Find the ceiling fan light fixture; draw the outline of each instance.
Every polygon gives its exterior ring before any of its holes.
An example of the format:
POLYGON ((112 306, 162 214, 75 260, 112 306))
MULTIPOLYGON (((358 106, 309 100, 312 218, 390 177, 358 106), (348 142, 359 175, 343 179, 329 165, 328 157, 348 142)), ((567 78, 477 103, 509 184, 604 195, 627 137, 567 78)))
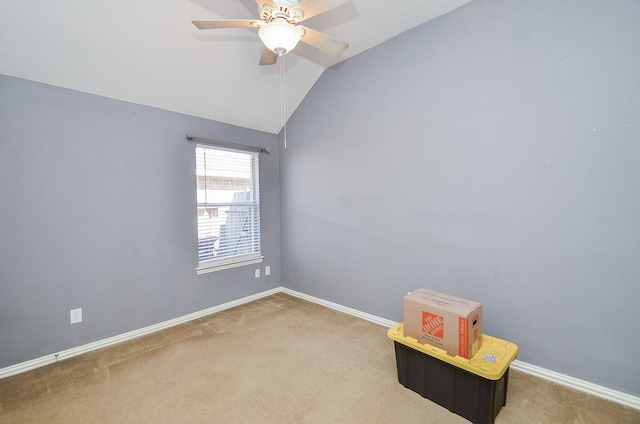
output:
POLYGON ((296 47, 302 36, 301 31, 295 26, 285 21, 278 21, 276 20, 261 26, 258 32, 259 37, 267 48, 268 48, 278 55, 284 55, 296 47))

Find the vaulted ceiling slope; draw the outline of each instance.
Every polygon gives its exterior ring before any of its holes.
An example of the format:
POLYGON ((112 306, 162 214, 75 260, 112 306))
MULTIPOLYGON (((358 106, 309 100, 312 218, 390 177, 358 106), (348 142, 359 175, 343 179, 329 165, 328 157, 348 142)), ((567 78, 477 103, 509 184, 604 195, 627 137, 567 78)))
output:
MULTIPOLYGON (((281 130, 280 65, 257 66, 263 46, 255 29, 220 29, 205 31, 197 29, 190 21, 214 19, 257 19, 259 8, 256 0, 114 0, 97 2, 77 0, 3 0, 0 4, 0 73, 62 87, 205 118, 275 134, 281 130)), ((368 49, 414 27, 457 8, 471 0, 354 0, 306 20, 305 25, 351 45, 341 57, 333 57, 301 42, 292 52, 284 56, 284 78, 286 90, 286 118, 291 115, 326 68, 368 49)))

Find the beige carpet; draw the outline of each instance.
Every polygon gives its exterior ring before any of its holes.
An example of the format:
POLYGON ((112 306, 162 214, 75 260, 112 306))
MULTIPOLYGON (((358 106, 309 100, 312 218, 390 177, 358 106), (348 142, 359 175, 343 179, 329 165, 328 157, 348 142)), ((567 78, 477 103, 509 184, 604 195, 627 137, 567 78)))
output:
MULTIPOLYGON (((470 422, 400 385, 397 379, 393 342, 386 337, 386 328, 283 294, 278 294, 138 339, 87 354, 0 381, 0 423, 366 423, 427 423, 450 424, 470 422)), ((640 411, 577 392, 512 370, 510 375, 507 404, 497 416, 496 423, 570 423, 575 424, 640 423, 640 411)))

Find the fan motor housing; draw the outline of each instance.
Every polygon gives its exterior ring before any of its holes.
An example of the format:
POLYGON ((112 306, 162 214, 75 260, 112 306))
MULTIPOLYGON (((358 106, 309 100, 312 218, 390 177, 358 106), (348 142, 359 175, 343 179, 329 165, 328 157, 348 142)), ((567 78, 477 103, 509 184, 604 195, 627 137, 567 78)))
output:
POLYGON ((279 1, 274 1, 273 4, 266 3, 261 7, 260 14, 261 20, 268 23, 273 21, 278 18, 282 18, 291 23, 295 23, 304 19, 304 12, 300 9, 295 8, 298 2, 281 0, 279 1))

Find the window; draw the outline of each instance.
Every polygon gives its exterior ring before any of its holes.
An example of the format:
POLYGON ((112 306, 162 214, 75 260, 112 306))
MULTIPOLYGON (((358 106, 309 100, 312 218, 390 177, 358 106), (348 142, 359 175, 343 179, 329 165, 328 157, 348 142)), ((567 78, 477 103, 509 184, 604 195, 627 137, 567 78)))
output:
POLYGON ((259 165, 259 157, 258 153, 233 150, 205 145, 196 145, 197 210, 198 266, 197 270, 199 274, 243 265, 261 262, 263 258, 260 245, 259 165))

